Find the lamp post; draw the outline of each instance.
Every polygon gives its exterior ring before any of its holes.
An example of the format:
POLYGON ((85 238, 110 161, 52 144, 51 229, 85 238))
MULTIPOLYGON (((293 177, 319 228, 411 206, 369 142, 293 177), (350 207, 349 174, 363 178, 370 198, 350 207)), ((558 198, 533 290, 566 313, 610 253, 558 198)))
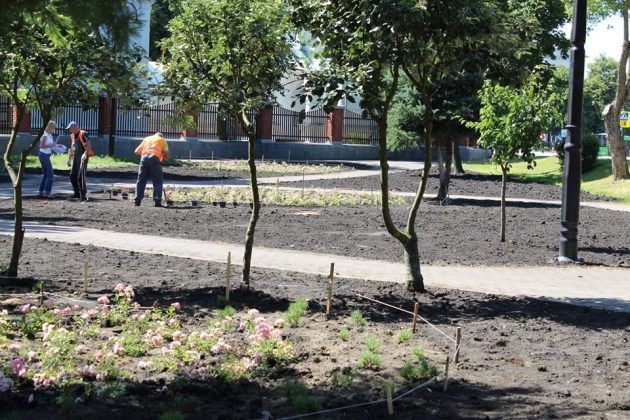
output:
POLYGON ((585 58, 584 46, 586 35, 586 16, 587 0, 574 0, 573 7, 573 24, 571 36, 570 73, 569 84, 567 137, 565 143, 561 217, 561 237, 559 247, 559 255, 557 260, 563 262, 579 262, 577 241, 579 218, 580 190, 581 176, 581 130, 585 58))

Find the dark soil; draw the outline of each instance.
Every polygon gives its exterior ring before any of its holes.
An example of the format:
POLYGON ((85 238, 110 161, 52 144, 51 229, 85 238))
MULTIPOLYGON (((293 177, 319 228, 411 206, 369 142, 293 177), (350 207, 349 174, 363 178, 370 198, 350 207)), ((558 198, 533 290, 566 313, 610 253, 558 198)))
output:
MULTIPOLYGON (((333 320, 326 321, 323 312, 326 278, 290 272, 253 269, 251 291, 234 291, 232 304, 236 307, 253 307, 263 312, 285 311, 289 302, 303 296, 312 299, 303 325, 288 332, 300 355, 286 370, 267 378, 229 383, 187 381, 179 387, 152 377, 130 383, 124 396, 111 400, 76 393, 84 399, 70 415, 59 411, 55 391, 35 391, 38 404, 29 407, 25 400, 33 390, 28 386, 8 394, 0 394, 0 418, 16 410, 25 418, 156 418, 175 407, 189 418, 260 418, 264 397, 269 401, 269 410, 275 418, 308 412, 294 407, 273 390, 287 379, 303 380, 325 409, 377 400, 386 381, 395 382, 396 396, 418 384, 402 380, 397 370, 404 356, 405 346, 390 345, 384 369, 361 374, 349 387, 333 384, 334 373, 352 370, 363 348, 361 334, 374 334, 384 342, 410 323, 406 315, 358 297, 357 293, 409 310, 418 299, 422 316, 450 335, 456 326, 463 327, 463 341, 460 363, 451 369, 448 393, 436 384, 394 402, 395 418, 627 418, 630 414, 630 315, 535 300, 436 289, 425 295, 405 293, 396 285, 344 279, 336 279, 333 320), (338 340, 338 331, 348 325, 349 312, 359 308, 371 322, 348 343, 338 340), (192 395, 200 401, 194 407, 181 407, 182 397, 192 395)), ((83 262, 87 256, 90 267, 90 299, 110 292, 118 281, 132 284, 141 303, 180 301, 192 316, 216 307, 216 297, 224 283, 226 267, 222 264, 38 240, 26 239, 19 273, 24 280, 44 281, 46 291, 66 296, 82 288, 83 262)), ((557 253, 560 208, 554 205, 508 204, 508 243, 498 243, 499 204, 493 201, 455 200, 449 205, 422 204, 418 224, 423 263, 480 265, 551 264, 557 253)), ((142 207, 95 194, 84 204, 64 199, 24 200, 26 220, 51 224, 74 225, 145 234, 149 222, 151 234, 242 243, 250 211, 245 205, 220 209, 216 206, 155 208, 144 202, 142 207)), ((385 232, 378 207, 312 208, 264 207, 256 233, 255 245, 400 261, 403 249, 385 232)), ((630 213, 582 208, 580 214, 580 255, 590 264, 630 267, 628 232, 630 213)), ((415 340, 426 348, 430 360, 442 370, 445 356, 454 350, 449 340, 422 323, 415 340)), ((384 403, 324 415, 319 418, 386 418, 384 403)), ((551 199, 548 186, 523 184, 520 190, 530 198, 551 199)), ((479 179, 457 179, 463 194, 473 195, 479 179)), ((354 179, 341 182, 337 187, 357 189, 374 181, 354 179)), ((0 236, 0 259, 5 260, 10 252, 10 237, 0 236)), ((401 224, 406 220, 407 206, 393 207, 394 219, 401 224)), ((0 201, 0 217, 12 218, 12 202, 0 201)), ((402 179, 418 179, 410 172, 391 185, 404 191, 402 179)), ((485 180, 486 190, 500 191, 496 179, 485 180)), ((5 292, 25 293, 27 288, 3 288, 5 292)), ((313 185, 332 187, 323 181, 313 185)))

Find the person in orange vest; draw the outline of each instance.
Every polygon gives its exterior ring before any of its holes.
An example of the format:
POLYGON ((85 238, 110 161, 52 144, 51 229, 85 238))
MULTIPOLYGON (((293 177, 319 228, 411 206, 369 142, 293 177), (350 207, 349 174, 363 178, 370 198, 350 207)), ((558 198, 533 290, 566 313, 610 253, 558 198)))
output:
POLYGON ((70 131, 70 146, 67 165, 71 167, 70 178, 74 193, 73 197, 80 199, 81 203, 87 201, 87 184, 86 177, 88 161, 90 157, 94 156, 90 141, 85 131, 81 130, 79 126, 76 122, 72 121, 67 125, 66 129, 70 131))
POLYGON ((153 135, 144 138, 142 142, 135 150, 135 154, 141 157, 136 186, 135 206, 139 206, 143 198, 148 177, 151 178, 153 186, 153 198, 155 207, 162 207, 161 201, 163 188, 163 173, 161 163, 169 157, 169 152, 168 145, 162 134, 158 132, 153 135))

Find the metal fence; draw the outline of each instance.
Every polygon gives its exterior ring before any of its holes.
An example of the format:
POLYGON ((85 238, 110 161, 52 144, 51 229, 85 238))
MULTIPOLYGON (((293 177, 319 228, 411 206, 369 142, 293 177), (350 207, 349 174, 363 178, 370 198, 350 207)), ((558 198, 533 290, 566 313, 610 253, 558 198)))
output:
POLYGON ((12 130, 13 126, 13 115, 11 103, 10 99, 8 97, 0 96, 0 134, 10 134, 12 130))
POLYGON ((301 112, 289 110, 275 105, 273 109, 272 137, 275 142, 296 142, 319 143, 324 143, 329 142, 326 133, 327 114, 321 109, 308 112, 302 111, 301 112))
POLYGON ((116 133, 118 136, 133 137, 145 137, 160 132, 167 137, 179 137, 181 132, 180 126, 178 120, 178 112, 174 103, 169 103, 144 107, 137 106, 137 107, 117 106, 116 125, 116 133))
POLYGON ((378 145, 378 124, 369 117, 365 118, 359 114, 345 109, 344 115, 343 132, 343 144, 378 145))
MULTIPOLYGON (((225 141, 247 141, 247 135, 235 118, 231 116, 222 116, 220 112, 218 103, 212 103, 205 106, 198 114, 197 129, 197 137, 201 139, 217 139, 225 141)), ((248 113, 248 118, 253 122, 255 130, 257 123, 257 112, 251 109, 248 113)))
MULTIPOLYGON (((99 107, 95 105, 91 107, 85 108, 80 105, 67 105, 52 117, 57 123, 57 129, 56 134, 62 134, 66 133, 65 128, 72 120, 77 123, 81 129, 85 131, 88 135, 97 136, 99 131, 99 116, 100 112, 99 107)), ((41 128, 48 123, 42 120, 41 110, 33 109, 31 112, 31 134, 38 134, 41 128)))

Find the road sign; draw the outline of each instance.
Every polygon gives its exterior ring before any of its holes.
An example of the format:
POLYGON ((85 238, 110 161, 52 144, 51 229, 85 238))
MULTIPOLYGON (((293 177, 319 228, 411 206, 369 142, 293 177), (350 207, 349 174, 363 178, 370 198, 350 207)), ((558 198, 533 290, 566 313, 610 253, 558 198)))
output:
POLYGON ((630 128, 630 123, 629 112, 627 111, 622 111, 620 114, 620 127, 623 128, 630 128))

